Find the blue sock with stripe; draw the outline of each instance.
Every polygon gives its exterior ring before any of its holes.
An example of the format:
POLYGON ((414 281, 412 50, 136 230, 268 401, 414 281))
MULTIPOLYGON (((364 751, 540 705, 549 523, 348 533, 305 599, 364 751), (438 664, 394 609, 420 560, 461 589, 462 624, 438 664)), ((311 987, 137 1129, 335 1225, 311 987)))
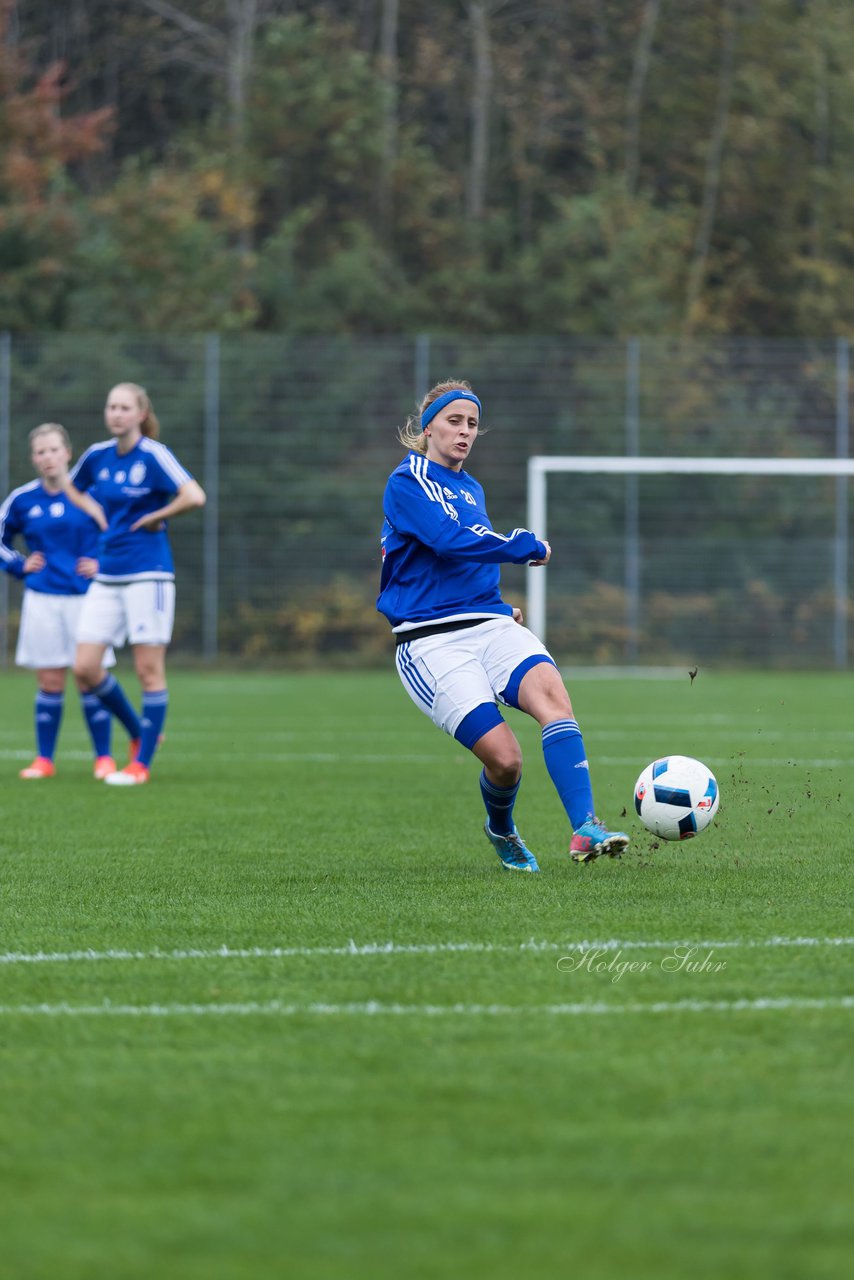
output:
POLYGON ((165 720, 168 707, 168 689, 144 693, 142 699, 142 712, 140 746, 137 758, 137 762, 149 768, 156 750, 165 720))
POLYGON ((141 727, 140 720, 118 681, 111 674, 107 674, 104 680, 91 691, 118 720, 125 728, 132 739, 138 739, 141 735, 141 727))
POLYGON ((34 710, 36 744, 38 756, 49 760, 53 760, 64 708, 64 694, 47 692, 40 688, 36 694, 34 710))
POLYGON ((509 835, 514 831, 513 810, 521 779, 510 788, 498 787, 486 778, 485 770, 482 770, 480 777, 480 787, 487 814, 489 828, 495 835, 509 835))
POLYGON ((95 756, 111 756, 111 742, 112 720, 111 714, 98 696, 91 692, 81 693, 80 698, 82 711, 91 739, 95 756))
POLYGON ((573 829, 579 828, 594 811, 593 798, 585 749, 577 722, 573 719, 561 719, 546 725, 542 731, 543 752, 548 771, 566 811, 573 829))

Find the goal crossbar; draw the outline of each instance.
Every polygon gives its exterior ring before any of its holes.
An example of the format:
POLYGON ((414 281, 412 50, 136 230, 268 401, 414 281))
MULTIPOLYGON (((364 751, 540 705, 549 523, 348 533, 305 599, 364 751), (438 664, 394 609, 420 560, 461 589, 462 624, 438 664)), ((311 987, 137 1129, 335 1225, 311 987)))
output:
MULTIPOLYGON (((548 537, 547 518, 547 478, 550 473, 601 474, 632 476, 665 474, 800 477, 829 477, 843 480, 854 476, 854 459, 842 457, 831 458, 666 456, 560 455, 534 455, 528 459, 528 527, 541 539, 548 537)), ((542 566, 528 569, 527 598, 528 625, 544 642, 546 622, 546 568, 542 566)), ((847 566, 842 548, 836 573, 837 591, 843 609, 847 595, 847 566)))

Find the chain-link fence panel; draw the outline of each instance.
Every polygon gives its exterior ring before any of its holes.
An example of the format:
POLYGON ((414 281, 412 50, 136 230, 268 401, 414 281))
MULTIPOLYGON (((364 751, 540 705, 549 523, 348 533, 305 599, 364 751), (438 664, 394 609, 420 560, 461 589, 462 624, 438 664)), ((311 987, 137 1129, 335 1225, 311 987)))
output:
MULTIPOLYGON (((526 522, 528 458, 533 455, 848 457, 851 385, 845 341, 577 341, 564 338, 344 338, 247 336, 148 337, 59 335, 6 338, 0 361, 0 478, 4 493, 31 478, 26 435, 41 421, 60 421, 72 435, 76 454, 104 436, 103 405, 109 387, 128 380, 146 386, 162 424, 162 439, 209 492, 208 507, 172 522, 179 594, 173 652, 188 660, 225 658, 250 662, 379 664, 389 661, 388 625, 376 612, 382 494, 386 479, 403 454, 395 433, 431 383, 450 377, 468 378, 484 402, 483 430, 470 467, 486 488, 493 524, 502 531, 526 522)), ((586 475, 551 477, 549 495, 548 641, 559 660, 580 663, 704 663, 840 666, 851 660, 847 625, 840 631, 839 590, 852 610, 848 576, 851 553, 848 480, 586 475)), ((20 600, 20 585, 0 574, 3 652, 9 660, 20 600)), ((525 570, 504 570, 505 598, 525 604, 525 570)))

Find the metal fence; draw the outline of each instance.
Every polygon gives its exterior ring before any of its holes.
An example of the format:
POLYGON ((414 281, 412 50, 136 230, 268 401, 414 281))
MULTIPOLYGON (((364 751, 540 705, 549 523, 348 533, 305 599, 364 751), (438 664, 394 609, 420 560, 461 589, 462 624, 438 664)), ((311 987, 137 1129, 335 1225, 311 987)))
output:
MULTIPOLYGON (((382 487, 402 454, 394 432, 431 382, 450 376, 469 378, 484 401, 486 433, 476 446, 471 469, 486 486, 494 526, 508 529, 526 522, 526 462, 531 455, 574 454, 848 458, 852 388, 847 340, 587 341, 550 337, 353 339, 266 336, 144 336, 0 336, 0 496, 31 477, 26 434, 45 419, 64 423, 78 452, 105 435, 101 410, 107 390, 119 380, 145 384, 161 421, 163 438, 209 493, 205 510, 175 521, 171 531, 178 569, 178 609, 173 650, 187 658, 293 663, 385 664, 390 650, 387 624, 376 613, 382 487)), ((708 663, 843 667, 851 663, 849 480, 685 477, 555 476, 549 495, 549 644, 561 662, 608 664, 708 663), (849 604, 840 622, 840 590, 849 604)), ((0 660, 8 661, 20 600, 20 585, 0 573, 0 660)), ((505 598, 524 603, 524 570, 504 572, 505 598)))

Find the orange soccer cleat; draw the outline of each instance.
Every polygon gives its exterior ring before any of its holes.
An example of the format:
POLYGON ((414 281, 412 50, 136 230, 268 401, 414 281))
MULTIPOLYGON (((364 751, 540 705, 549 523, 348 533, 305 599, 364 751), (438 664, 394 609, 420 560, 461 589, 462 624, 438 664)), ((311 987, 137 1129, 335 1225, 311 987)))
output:
POLYGON ((96 780, 103 780, 111 774, 117 771, 117 766, 115 760, 110 755, 105 755, 96 757, 93 768, 93 775, 96 780))
POLYGON ((141 785, 148 782, 150 777, 150 769, 136 761, 132 761, 123 770, 111 773, 104 780, 108 785, 123 786, 141 785))
POLYGON ((30 765, 23 769, 19 773, 19 777, 26 780, 45 779, 55 776, 56 771, 53 761, 45 757, 41 757, 37 756, 30 765))

